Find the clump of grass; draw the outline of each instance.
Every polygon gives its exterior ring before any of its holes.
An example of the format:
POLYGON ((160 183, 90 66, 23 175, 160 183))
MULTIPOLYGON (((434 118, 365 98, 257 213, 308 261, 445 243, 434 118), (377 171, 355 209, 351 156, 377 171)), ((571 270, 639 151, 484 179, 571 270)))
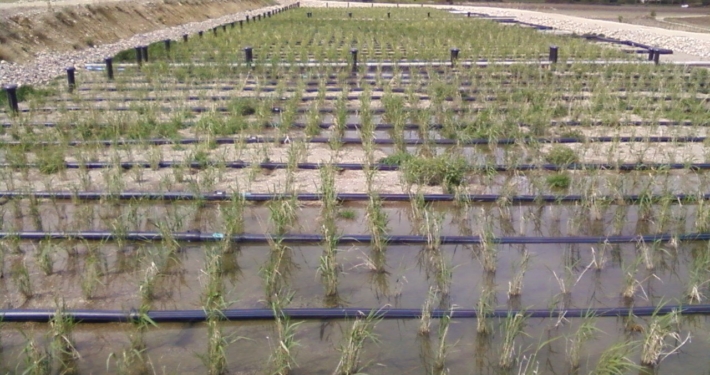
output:
POLYGON ((376 311, 372 311, 366 316, 356 318, 351 327, 344 334, 339 344, 338 350, 341 356, 333 375, 352 375, 360 373, 365 368, 360 363, 360 356, 367 341, 378 343, 378 339, 372 331, 380 319, 376 311))
POLYGON ((595 368, 591 373, 591 375, 600 375, 623 374, 629 373, 630 371, 639 370, 639 366, 630 359, 629 356, 637 344, 632 341, 629 342, 620 342, 614 344, 603 351, 597 363, 595 368))
POLYGON ((571 178, 569 174, 565 173, 558 173, 551 175, 546 178, 546 182, 549 187, 555 189, 566 189, 570 186, 571 182, 571 178))
POLYGON ((347 220, 354 220, 356 217, 356 211, 352 209, 340 209, 337 214, 339 218, 347 220))
POLYGON ((552 164, 559 165, 566 165, 580 162, 579 161, 579 157, 575 151, 568 146, 560 145, 554 145, 548 152, 545 158, 546 161, 552 164))
POLYGON ((37 152, 37 163, 39 171, 44 174, 54 174, 64 170, 66 167, 64 155, 64 151, 58 147, 51 147, 46 149, 42 149, 37 152))
POLYGON ((449 155, 442 155, 433 158, 417 157, 412 158, 407 161, 403 165, 404 176, 406 181, 411 184, 419 184, 431 186, 441 185, 448 191, 452 191, 454 187, 461 185, 465 180, 465 175, 469 168, 466 158, 449 155))
POLYGON ((392 166, 401 166, 405 164, 409 161, 413 159, 415 156, 409 153, 405 152, 397 152, 379 160, 379 163, 392 166))

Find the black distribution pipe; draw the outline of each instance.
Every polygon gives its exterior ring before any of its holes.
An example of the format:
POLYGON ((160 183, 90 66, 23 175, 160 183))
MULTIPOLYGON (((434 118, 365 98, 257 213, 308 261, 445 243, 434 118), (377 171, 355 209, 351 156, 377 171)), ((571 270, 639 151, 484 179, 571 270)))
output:
POLYGON ((3 87, 6 92, 10 109, 13 113, 18 113, 19 111, 17 92, 18 86, 14 84, 3 87))
POLYGON ((146 63, 147 62, 149 61, 148 50, 148 46, 142 46, 142 51, 143 59, 146 63))
MULTIPOLYGON (((593 143, 633 143, 637 142, 654 143, 703 143, 709 138, 705 137, 683 137, 661 136, 639 137, 605 137, 573 138, 503 138, 492 141, 486 138, 462 140, 443 138, 429 140, 408 138, 397 141, 390 138, 379 138, 371 140, 372 143, 380 145, 391 145, 399 143, 410 146, 427 144, 440 146, 455 145, 473 146, 494 144, 499 145, 529 144, 533 143, 548 144, 593 143)), ((306 139, 296 138, 252 137, 244 138, 220 137, 208 140, 199 138, 186 138, 176 139, 166 138, 102 140, 76 140, 48 142, 0 141, 0 146, 16 146, 39 145, 43 146, 54 145, 67 145, 71 146, 88 145, 116 146, 129 145, 161 145, 178 144, 185 145, 202 143, 207 141, 220 145, 242 143, 251 144, 301 142, 320 144, 330 143, 333 139, 326 137, 314 137, 306 139)), ((356 138, 346 137, 337 139, 341 144, 362 144, 362 138, 356 138)))
POLYGON ((106 68, 107 76, 108 80, 113 80, 114 78, 113 64, 113 60, 111 57, 104 59, 106 68))
MULTIPOLYGON (((650 163, 646 164, 632 163, 615 164, 597 163, 574 163, 566 165, 549 164, 489 165, 481 164, 468 166, 469 171, 477 173, 521 171, 532 171, 536 170, 549 171, 578 170, 644 171, 691 170, 710 170, 710 163, 685 164, 681 163, 650 163)), ((156 163, 148 162, 123 162, 119 163, 105 162, 66 162, 64 167, 68 169, 103 169, 118 166, 123 169, 142 168, 162 168, 185 167, 197 169, 213 166, 218 166, 231 169, 242 169, 254 167, 252 163, 240 161, 228 162, 211 162, 160 161, 156 163)), ((335 163, 333 167, 344 170, 362 170, 369 165, 356 163, 335 163)), ((263 169, 290 169, 289 163, 266 162, 257 164, 263 169)), ((38 164, 30 163, 19 165, 13 163, 0 163, 0 168, 37 168, 38 164)), ((395 171, 400 169, 399 165, 381 164, 374 164, 369 167, 382 171, 395 171)), ((324 164, 318 163, 299 163, 294 166, 298 169, 311 170, 320 169, 324 164)))
MULTIPOLYGON (((662 306, 592 308, 512 310, 504 309, 497 309, 484 314, 489 318, 505 318, 512 315, 520 314, 530 318, 550 318, 625 317, 633 315, 638 317, 661 316, 677 312, 685 316, 710 314, 710 305, 668 305, 662 306)), ((62 310, 61 315, 80 323, 112 323, 135 322, 147 318, 156 323, 194 323, 206 321, 209 315, 203 310, 157 310, 141 313, 134 309, 129 311, 111 310, 78 310, 62 310)), ((362 318, 371 314, 381 319, 421 319, 422 308, 412 309, 383 307, 378 309, 366 308, 287 308, 280 310, 283 315, 296 320, 326 320, 362 318)), ((2 309, 0 313, 0 321, 13 323, 26 322, 47 323, 55 317, 58 311, 47 309, 2 309)), ((227 309, 221 311, 220 319, 231 321, 270 320, 276 319, 273 309, 227 309)), ((431 317, 437 319, 448 317, 455 319, 476 319, 480 313, 474 309, 432 309, 431 317)))
POLYGON ((183 42, 188 42, 188 38, 189 38, 188 34, 183 34, 183 42))
POLYGON ((211 30, 213 31, 213 35, 216 37, 218 35, 218 31, 217 27, 215 27, 211 30))
POLYGON ((250 20, 250 16, 248 15, 246 15, 246 21, 248 24, 250 20))
MULTIPOLYGON (((702 123, 693 123, 689 121, 669 121, 665 120, 651 121, 628 121, 614 124, 613 126, 685 126, 695 126, 700 127, 710 125, 702 123)), ((550 126, 610 126, 609 124, 602 121, 587 122, 573 121, 551 121, 550 126)), ((59 125, 54 122, 28 122, 21 125, 26 126, 56 127, 59 125)), ((381 123, 373 126, 375 131, 396 129, 393 124, 381 123)), ((362 129, 362 124, 356 123, 344 124, 344 130, 358 130, 362 129)), ((419 130, 421 125, 409 123, 400 126, 402 130, 419 130)), ((290 126, 295 129, 302 129, 308 127, 307 123, 295 122, 290 126)), ((326 130, 336 126, 334 123, 321 123, 317 126, 326 130)), ((445 127, 443 124, 432 124, 428 126, 432 130, 439 130, 445 127)), ((1 122, 0 127, 9 127, 16 126, 12 123, 6 122, 1 122)), ((195 122, 185 122, 181 124, 185 126, 194 126, 195 122)), ((62 126, 77 126, 77 123, 63 123, 62 126)), ((567 139, 578 139, 580 142, 588 138, 575 138, 571 137, 567 139)), ((109 125, 103 124, 93 124, 93 126, 101 127, 109 125)), ((110 88, 106 91, 118 91, 114 88, 110 88)), ((522 128, 530 125, 524 124, 519 124, 522 128)), ((548 138, 550 139, 563 140, 563 138, 548 138)), ((595 139, 603 139, 599 137, 591 137, 595 139)), ((272 125, 264 125, 268 127, 275 127, 272 125)), ((674 140, 678 142, 678 136, 674 140)), ((643 138, 644 142, 649 138, 643 138)), ((655 137, 659 140, 663 138, 655 137)), ((689 137, 694 139, 699 137, 689 137)), ((310 92, 317 92, 316 90, 310 92)))
POLYGON ((170 39, 166 39, 165 41, 164 39, 164 43, 166 54, 168 54, 169 55, 171 47, 171 41, 170 39))
POLYGON ((203 31, 199 31, 198 34, 201 39, 203 36, 203 31))
POLYGON ((240 29, 241 28, 243 28, 243 20, 239 20, 240 29))
POLYGON ((68 67, 66 70, 67 74, 68 90, 69 94, 73 92, 76 86, 75 73, 76 70, 75 67, 68 67))
POLYGON ((549 47, 549 61, 554 64, 556 64, 558 61, 558 46, 554 46, 554 45, 549 47))
MULTIPOLYGON (((577 203, 593 200, 597 202, 617 204, 655 203, 666 201, 672 204, 691 204, 695 202, 710 200, 710 194, 640 194, 616 196, 611 195, 591 197, 580 195, 521 195, 509 196, 493 194, 464 194, 460 195, 446 194, 424 194, 420 196, 409 194, 384 193, 378 194, 378 198, 386 202, 407 202, 417 198, 427 202, 451 202, 458 201, 476 203, 494 203, 504 200, 508 203, 517 204, 561 203, 577 203)), ((211 193, 198 194, 187 192, 128 192, 114 193, 81 191, 77 192, 67 191, 0 191, 0 198, 19 199, 25 198, 63 200, 94 201, 110 199, 115 200, 187 201, 193 201, 197 200, 215 202, 231 201, 236 195, 222 191, 218 191, 211 193)), ((237 194, 246 201, 259 202, 294 199, 301 201, 319 201, 323 199, 322 194, 316 193, 282 194, 245 192, 237 194)), ((368 201, 373 197, 369 194, 363 193, 337 193, 336 200, 344 202, 349 201, 368 201)))
MULTIPOLYGON (((199 231, 175 232, 168 234, 157 232, 132 231, 123 233, 116 233, 109 231, 78 231, 56 232, 34 231, 19 231, 17 232, 0 232, 0 239, 9 238, 20 240, 31 240, 36 241, 49 239, 60 240, 113 241, 119 240, 134 241, 160 241, 168 239, 176 241, 193 242, 214 242, 227 240, 236 243, 266 243, 276 238, 281 242, 289 244, 312 244, 324 242, 326 237, 319 234, 239 234, 228 237, 219 232, 211 232, 203 233, 199 231)), ((627 244, 644 242, 648 243, 678 241, 710 241, 710 233, 689 233, 685 234, 620 235, 601 236, 539 237, 526 236, 483 238, 479 236, 441 236, 437 239, 443 245, 455 245, 491 243, 512 245, 521 244, 598 244, 602 243, 619 244, 627 244)), ((385 235, 384 239, 388 244, 411 245, 427 244, 432 239, 428 236, 408 235, 385 235)), ((337 238, 336 243, 343 245, 368 244, 373 242, 373 236, 367 235, 356 235, 342 234, 337 238)))

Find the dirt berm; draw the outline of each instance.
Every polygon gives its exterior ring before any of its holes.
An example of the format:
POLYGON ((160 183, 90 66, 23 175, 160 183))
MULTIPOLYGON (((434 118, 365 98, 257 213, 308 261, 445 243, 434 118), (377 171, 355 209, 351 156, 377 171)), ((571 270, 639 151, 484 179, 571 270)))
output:
POLYGON ((191 22, 201 21, 243 11, 255 9, 274 4, 269 0, 164 0, 160 1, 126 1, 99 3, 80 5, 58 5, 72 3, 62 3, 41 7, 15 8, 11 10, 1 9, 0 22, 0 60, 21 63, 31 60, 37 53, 45 51, 61 51, 78 50, 101 44, 111 43, 138 34, 191 22))

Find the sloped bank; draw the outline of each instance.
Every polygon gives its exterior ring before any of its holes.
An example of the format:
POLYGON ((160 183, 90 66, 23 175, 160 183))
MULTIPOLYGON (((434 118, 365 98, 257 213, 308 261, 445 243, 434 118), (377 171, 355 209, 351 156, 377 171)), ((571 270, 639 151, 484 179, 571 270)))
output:
MULTIPOLYGON (((61 31, 51 33, 57 37, 51 40, 66 38, 72 40, 82 40, 77 38, 92 38, 91 42, 100 44, 77 50, 70 46, 71 41, 57 42, 56 45, 46 42, 26 51, 26 58, 18 63, 0 62, 0 85, 18 84, 27 85, 43 83, 63 73, 66 66, 76 66, 78 71, 86 63, 96 62, 137 45, 144 45, 170 38, 177 40, 184 34, 192 34, 252 15, 258 14, 281 7, 265 0, 231 1, 202 1, 198 0, 189 5, 176 3, 170 6, 170 12, 161 6, 155 5, 152 12, 144 10, 152 7, 146 4, 132 6, 130 2, 108 3, 99 7, 115 10, 101 17, 112 18, 105 22, 87 16, 77 18, 74 28, 83 30, 73 32, 74 37, 63 36, 61 31), (181 7, 192 9, 205 7, 191 15, 189 10, 174 10, 181 7), (144 16, 142 21, 135 14, 131 15, 127 9, 133 9, 144 16), (190 22, 190 19, 221 16, 198 22, 190 22), (154 21, 149 21, 148 13, 153 14, 154 21), (111 33, 98 30, 100 29, 112 29, 111 33), (170 27, 170 23, 179 25, 170 27), (141 32, 148 29, 155 31, 141 32), (130 14, 117 16, 126 12, 130 14)), ((0 38, 0 47, 8 46, 0 38)), ((36 37, 39 27, 33 29, 36 37)), ((86 8, 82 6, 69 9, 86 8)), ((294 3, 290 1, 282 4, 294 3)), ((3 26, 4 31, 9 28, 3 26)))
POLYGON ((111 43, 142 33, 196 21, 201 21, 243 11, 267 6, 274 3, 267 0, 165 0, 158 2, 124 1, 118 2, 57 7, 40 12, 24 12, 3 18, 0 24, 0 60, 19 63, 30 61, 39 53, 50 50, 55 51, 69 51, 90 48, 96 45, 111 43))

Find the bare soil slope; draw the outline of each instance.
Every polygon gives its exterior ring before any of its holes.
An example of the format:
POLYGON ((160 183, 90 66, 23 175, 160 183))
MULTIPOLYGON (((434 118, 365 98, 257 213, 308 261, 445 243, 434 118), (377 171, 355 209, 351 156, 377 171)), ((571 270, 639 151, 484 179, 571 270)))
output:
POLYGON ((100 44, 111 43, 137 34, 186 23, 220 17, 224 15, 266 6, 272 3, 268 0, 164 0, 160 1, 124 1, 95 4, 57 6, 38 8, 16 8, 10 11, 3 6, 0 18, 0 60, 15 62, 28 62, 40 51, 61 51, 78 50, 100 44))

